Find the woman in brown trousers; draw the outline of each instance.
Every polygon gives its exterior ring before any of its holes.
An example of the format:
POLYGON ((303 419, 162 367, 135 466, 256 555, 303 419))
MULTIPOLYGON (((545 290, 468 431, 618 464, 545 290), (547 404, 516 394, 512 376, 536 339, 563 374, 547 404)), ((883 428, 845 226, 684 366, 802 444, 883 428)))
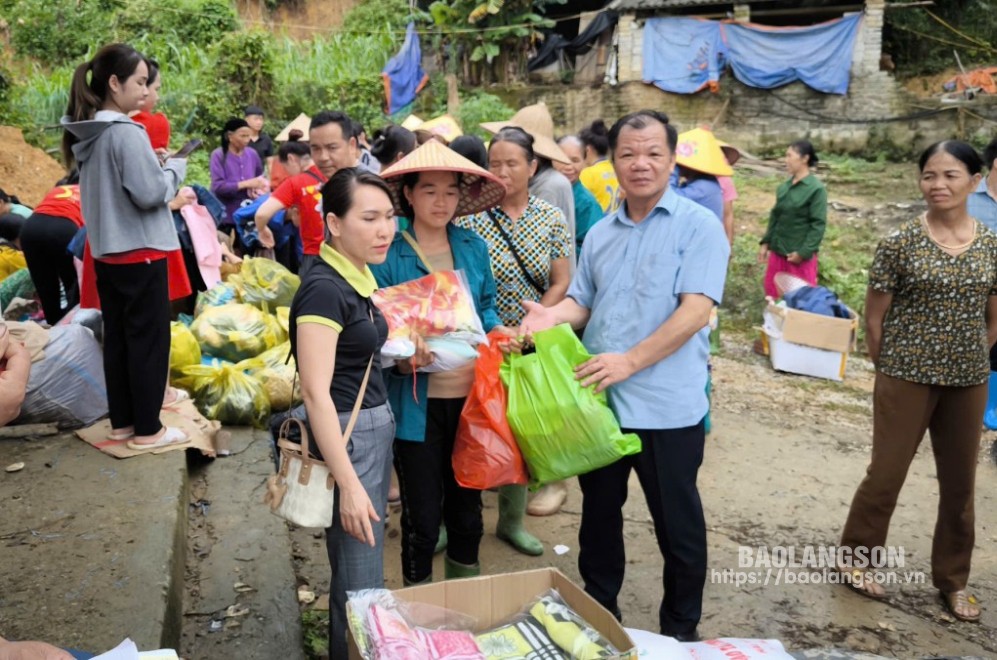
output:
POLYGON ((870 271, 866 308, 867 342, 876 370, 871 464, 853 499, 841 540, 843 550, 852 550, 851 561, 838 557, 845 582, 862 595, 883 599, 886 593, 869 568, 880 568, 859 560, 861 553, 885 546, 890 519, 912 460, 926 431, 930 431, 939 487, 939 504, 932 549, 932 581, 952 615, 961 621, 979 621, 980 607, 966 589, 974 543, 974 484, 989 373, 988 351, 997 339, 997 235, 968 214, 966 201, 981 179, 982 159, 969 144, 948 140, 929 147, 920 157, 920 187, 929 210, 880 242, 870 271))

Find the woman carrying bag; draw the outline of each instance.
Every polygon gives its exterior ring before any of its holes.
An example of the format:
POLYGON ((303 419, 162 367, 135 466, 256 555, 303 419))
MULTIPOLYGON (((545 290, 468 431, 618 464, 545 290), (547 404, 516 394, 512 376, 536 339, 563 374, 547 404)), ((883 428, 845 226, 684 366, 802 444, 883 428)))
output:
POLYGON ((300 379, 303 400, 313 438, 312 449, 325 463, 335 481, 332 524, 326 531, 326 545, 331 568, 330 605, 330 658, 347 657, 346 591, 383 587, 384 524, 395 426, 380 368, 380 353, 388 331, 386 321, 370 300, 377 285, 368 265, 385 261, 395 228, 393 205, 388 188, 378 176, 351 168, 339 170, 322 188, 322 209, 327 237, 313 266, 309 268, 291 305, 289 333, 300 379))
MULTIPOLYGON (((458 423, 474 378, 474 362, 452 371, 413 375, 412 364, 403 362, 385 371, 389 400, 398 420, 394 451, 402 504, 402 576, 406 585, 432 582, 432 561, 443 521, 448 540, 444 571, 447 578, 479 575, 478 548, 483 533, 481 491, 462 487, 455 481, 452 458, 458 423)), ((453 218, 487 209, 503 198, 506 190, 496 177, 433 139, 381 173, 393 192, 397 214, 412 219, 409 229, 396 235, 385 262, 372 269, 380 287, 388 287, 424 277, 432 272, 462 270, 466 277, 485 332, 501 325, 495 305, 496 291, 486 242, 473 231, 453 225, 453 218)), ((416 363, 433 360, 423 349, 416 363)), ((415 344, 422 347, 424 338, 418 337, 415 344)))

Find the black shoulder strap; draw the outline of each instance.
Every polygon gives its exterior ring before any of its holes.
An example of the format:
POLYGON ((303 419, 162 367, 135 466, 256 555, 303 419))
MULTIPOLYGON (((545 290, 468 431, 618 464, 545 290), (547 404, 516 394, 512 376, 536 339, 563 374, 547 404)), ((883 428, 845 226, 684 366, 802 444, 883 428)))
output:
POLYGON ((505 229, 497 219, 489 208, 487 214, 495 227, 500 233, 509 248, 511 253, 526 279, 529 283, 542 297, 546 290, 539 284, 535 278, 529 271, 518 253, 511 238, 505 229))
POLYGON ((318 183, 323 184, 328 181, 323 179, 313 172, 309 170, 305 170, 303 173, 308 175, 315 179, 318 183))

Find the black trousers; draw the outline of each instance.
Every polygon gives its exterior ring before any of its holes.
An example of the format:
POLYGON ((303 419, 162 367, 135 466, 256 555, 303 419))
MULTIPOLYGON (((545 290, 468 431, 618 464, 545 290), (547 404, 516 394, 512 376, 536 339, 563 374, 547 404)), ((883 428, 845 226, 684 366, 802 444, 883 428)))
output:
POLYGON ((97 288, 102 310, 104 333, 104 366, 112 428, 119 429, 134 425, 136 435, 145 436, 157 434, 162 428, 159 417, 166 387, 170 346, 170 310, 166 259, 160 259, 147 263, 116 265, 95 261, 97 288))
POLYGON ((704 451, 705 439, 704 425, 701 421, 697 426, 666 430, 629 430, 641 438, 643 445, 641 453, 579 477, 583 498, 582 517, 579 535, 579 567, 586 592, 619 617, 618 596, 623 584, 626 561, 624 544, 622 508, 628 497, 628 481, 631 470, 636 471, 651 514, 658 545, 665 562, 663 576, 664 597, 659 611, 660 632, 665 635, 688 634, 696 629, 702 615, 702 601, 707 569, 707 551, 705 518, 696 482, 704 451))
POLYGON ((394 460, 402 501, 402 559, 403 575, 407 583, 419 583, 431 577, 434 551, 438 539, 441 520, 445 524, 448 537, 447 556, 454 561, 466 565, 478 564, 478 548, 483 534, 481 491, 461 487, 455 480, 452 464, 454 443, 464 399, 432 399, 428 400, 426 432, 424 442, 396 440, 394 446, 394 460))
POLYGON ((79 288, 73 258, 66 250, 78 229, 75 223, 67 218, 34 213, 25 221, 20 234, 20 241, 29 272, 38 294, 46 321, 54 326, 65 314, 79 303, 79 288), (63 308, 61 304, 61 293, 64 288, 68 307, 63 308))
POLYGON ((991 371, 997 371, 997 343, 990 349, 990 359, 991 371))

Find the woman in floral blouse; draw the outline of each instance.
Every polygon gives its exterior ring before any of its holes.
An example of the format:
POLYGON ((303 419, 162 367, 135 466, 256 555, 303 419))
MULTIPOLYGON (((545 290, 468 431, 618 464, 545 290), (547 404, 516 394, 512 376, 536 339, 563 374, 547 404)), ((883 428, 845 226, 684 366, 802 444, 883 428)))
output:
POLYGON ((867 341, 870 355, 877 368, 874 398, 872 462, 854 497, 842 537, 843 556, 838 556, 845 583, 865 596, 884 599, 885 591, 875 580, 876 561, 864 562, 862 550, 885 546, 891 515, 913 457, 926 431, 930 431, 939 485, 939 510, 932 547, 932 579, 950 613, 961 621, 979 621, 980 607, 966 589, 974 543, 974 484, 989 371, 988 351, 997 339, 997 236, 967 213, 967 198, 981 180, 982 160, 973 148, 964 142, 944 141, 929 147, 920 158, 920 187, 929 210, 884 239, 878 247, 872 267, 866 304, 867 341))

